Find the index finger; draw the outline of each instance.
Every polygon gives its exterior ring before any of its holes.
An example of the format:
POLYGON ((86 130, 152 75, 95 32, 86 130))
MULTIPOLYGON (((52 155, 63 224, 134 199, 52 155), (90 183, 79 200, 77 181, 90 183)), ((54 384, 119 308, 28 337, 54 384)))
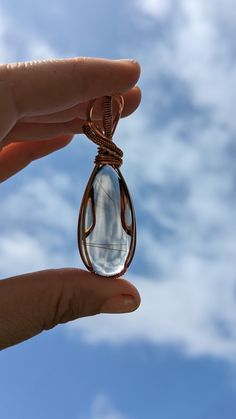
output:
POLYGON ((136 61, 130 60, 112 60, 96 58, 71 58, 69 59, 26 62, 13 64, 1 65, 0 70, 1 80, 5 80, 12 90, 18 117, 39 115, 56 112, 63 110, 90 99, 106 95, 110 95, 127 91, 135 85, 139 77, 140 71, 139 65, 136 61))

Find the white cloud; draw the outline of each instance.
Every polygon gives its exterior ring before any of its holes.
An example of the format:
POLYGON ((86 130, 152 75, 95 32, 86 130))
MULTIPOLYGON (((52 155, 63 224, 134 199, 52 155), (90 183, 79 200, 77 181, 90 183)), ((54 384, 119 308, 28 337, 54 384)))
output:
POLYGON ((57 172, 48 171, 44 176, 33 177, 30 181, 21 185, 13 194, 9 194, 7 198, 2 205, 1 212, 2 218, 10 220, 11 224, 15 224, 24 223, 26 220, 33 227, 38 224, 42 229, 42 226, 50 228, 72 232, 74 227, 73 222, 75 215, 75 209, 71 206, 70 202, 65 199, 65 195, 69 197, 72 191, 73 191, 71 179, 65 174, 57 172))
MULTIPOLYGON (((1 204, 1 219, 3 220, 0 239, 0 274, 4 276, 19 274, 30 270, 43 269, 53 267, 78 266, 80 260, 77 249, 76 238, 76 233, 78 210, 71 201, 70 192, 75 189, 72 179, 67 175, 62 173, 48 171, 45 176, 33 177, 27 183, 23 183, 8 193, 1 204)), ((76 189, 78 192, 78 185, 76 189)))
POLYGON ((41 40, 33 37, 33 38, 28 41, 27 50, 27 54, 28 56, 27 60, 38 60, 43 59, 41 60, 48 59, 52 59, 57 57, 58 55, 54 48, 51 47, 45 40, 41 40))
MULTIPOLYGON (((163 344, 173 346, 185 353, 192 356, 200 356, 204 355, 220 357, 233 360, 236 352, 236 338, 235 325, 236 321, 235 298, 235 280, 231 278, 224 267, 220 272, 207 262, 204 264, 199 260, 190 255, 181 263, 172 264, 172 278, 164 278, 159 282, 148 280, 144 278, 138 278, 134 279, 142 295, 142 304, 140 309, 135 313, 127 315, 115 316, 102 315, 98 318, 90 318, 70 324, 73 338, 80 330, 80 337, 91 344, 104 343, 119 344, 136 341, 159 345, 163 344)), ((157 259, 159 248, 154 255, 157 259)))
MULTIPOLYGON (((204 247, 204 238, 200 238, 206 229, 209 221, 204 208, 196 220, 199 224, 197 231, 186 219, 186 227, 182 221, 178 227, 178 214, 176 220, 164 212, 165 208, 158 207, 161 224, 166 225, 174 231, 173 240, 166 245, 146 228, 140 231, 139 241, 148 263, 153 268, 158 268, 161 274, 157 283, 154 277, 148 279, 134 278, 141 292, 143 302, 140 310, 135 314, 124 316, 104 316, 71 323, 71 329, 79 328, 82 338, 91 343, 106 341, 117 343, 135 340, 147 341, 153 344, 167 344, 176 345, 192 356, 207 354, 231 358, 236 350, 236 338, 235 333, 236 316, 234 291, 236 284, 233 263, 235 256, 232 231, 222 230, 226 237, 208 241, 206 250, 204 247), (207 217, 206 225, 200 222, 207 217), (189 231, 194 237, 190 237, 189 231)), ((39 178, 33 178, 8 195, 2 203, 2 219, 9 225, 0 240, 0 250, 1 256, 0 269, 4 275, 15 269, 18 273, 33 269, 40 269, 52 266, 62 266, 77 260, 77 256, 65 250, 76 224, 77 211, 65 196, 74 186, 72 180, 66 175, 59 172, 39 178), (28 231, 30 227, 35 226, 33 234, 28 231), (68 218, 70 223, 63 223, 68 218), (27 221, 27 228, 23 225, 27 221)), ((150 214, 155 213, 155 198, 153 204, 144 209, 150 214)), ((214 190, 211 183, 208 191, 214 190)), ((217 215, 216 222, 220 222, 217 215)))
POLYGON ((235 8, 233 2, 229 0, 227 9, 225 2, 211 0, 207 2, 203 0, 178 0, 174 2, 166 0, 165 7, 169 12, 167 21, 167 15, 156 12, 162 8, 162 1, 156 0, 145 2, 135 1, 142 12, 144 11, 154 18, 166 31, 165 35, 154 41, 149 45, 148 51, 153 51, 144 57, 144 69, 143 73, 147 72, 154 82, 162 75, 169 76, 182 82, 186 95, 190 94, 192 103, 197 106, 208 107, 214 111, 215 122, 222 123, 235 128, 234 107, 236 96, 235 89, 231 89, 236 83, 236 66, 234 58, 234 46, 232 40, 232 34, 229 28, 232 24, 235 8))
POLYGON ((27 271, 29 266, 34 269, 38 265, 43 265, 49 262, 49 254, 47 258, 47 256, 43 249, 40 245, 38 240, 26 233, 21 230, 11 231, 6 234, 1 235, 0 242, 0 252, 1 256, 0 265, 0 271, 2 275, 7 276, 11 272, 13 264, 15 270, 20 269, 19 273, 27 271))
POLYGON ((26 31, 22 31, 22 27, 17 26, 17 20, 8 15, 1 10, 0 11, 0 49, 1 63, 6 63, 18 60, 27 60, 49 59, 57 57, 57 52, 48 42, 46 38, 45 40, 42 33, 40 38, 36 35, 32 33, 29 35, 26 31), (20 40, 21 45, 24 45, 24 51, 22 51, 22 58, 20 55, 17 46, 18 45, 20 40), (11 34, 11 38, 9 40, 9 34, 11 34))
MULTIPOLYGON (((158 12, 156 1, 142 2, 142 9, 166 29, 166 34, 159 39, 150 41, 145 49, 143 76, 145 89, 144 101, 146 105, 139 114, 121 123, 118 130, 125 153, 124 171, 140 212, 138 251, 147 272, 147 277, 133 278, 142 294, 142 305, 138 312, 125 316, 101 316, 72 323, 68 329, 75 337, 80 330, 82 338, 91 343, 110 342, 117 345, 134 339, 156 345, 173 345, 190 355, 208 355, 231 359, 236 353, 236 303, 235 298, 236 276, 235 271, 236 243, 234 167, 232 156, 235 134, 235 120, 234 116, 236 68, 233 59, 234 46, 228 40, 226 21, 232 28, 233 22, 230 9, 216 8, 213 2, 179 0, 175 2, 160 2, 158 12)), ((77 210, 70 200, 74 186, 70 190, 71 179, 63 174, 54 173, 46 177, 42 176, 31 179, 28 184, 9 192, 1 207, 4 230, 0 243, 0 250, 3 256, 0 267, 4 276, 17 268, 17 272, 51 266, 76 265, 78 255, 68 250, 68 244, 77 221, 77 210)))
POLYGON ((146 14, 154 18, 162 18, 166 17, 166 16, 171 9, 171 3, 174 1, 168 0, 137 0, 137 3, 141 10, 146 14))
POLYGON ((127 416, 125 416, 112 406, 110 401, 108 397, 102 394, 98 394, 93 401, 91 408, 91 411, 88 418, 86 415, 86 419, 127 419, 127 416))
POLYGON ((194 356, 205 355, 233 359, 236 353, 236 283, 235 260, 236 256, 235 191, 235 165, 230 150, 234 150, 235 126, 234 110, 236 99, 234 88, 236 77, 236 67, 234 61, 234 45, 228 35, 226 22, 232 22, 231 9, 225 9, 221 20, 222 4, 217 11, 214 2, 180 0, 174 3, 167 1, 162 11, 162 2, 137 2, 140 9, 157 21, 165 33, 158 39, 149 40, 140 53, 140 60, 143 64, 144 92, 144 106, 139 115, 123 122, 119 129, 120 138, 128 139, 123 145, 125 152, 125 170, 140 209, 139 254, 147 266, 147 278, 133 278, 141 292, 142 305, 138 312, 127 316, 103 316, 72 324, 70 329, 78 328, 83 338, 91 343, 106 342, 117 344, 135 339, 152 343, 174 345, 186 354, 194 356))

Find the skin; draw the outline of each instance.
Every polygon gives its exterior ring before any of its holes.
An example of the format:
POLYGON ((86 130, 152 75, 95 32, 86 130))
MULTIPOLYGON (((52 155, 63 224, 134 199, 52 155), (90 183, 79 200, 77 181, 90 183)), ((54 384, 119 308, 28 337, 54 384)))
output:
MULTIPOLYGON (((75 133, 82 133, 82 126, 85 121, 88 104, 91 99, 119 93, 123 95, 125 102, 123 117, 130 115, 138 107, 141 97, 140 89, 136 86, 140 73, 140 68, 137 62, 130 60, 109 60, 94 58, 71 58, 71 59, 31 62, 0 65, 0 181, 4 181, 28 165, 34 160, 47 155, 69 144, 75 133)), ((121 313, 133 311, 140 305, 140 296, 136 288, 124 279, 107 279, 77 268, 63 268, 35 272, 0 280, 0 350, 28 339, 42 331, 50 329, 59 324, 82 317, 103 313, 121 313)), ((94 115, 98 122, 102 119, 101 106, 99 104, 94 115)))

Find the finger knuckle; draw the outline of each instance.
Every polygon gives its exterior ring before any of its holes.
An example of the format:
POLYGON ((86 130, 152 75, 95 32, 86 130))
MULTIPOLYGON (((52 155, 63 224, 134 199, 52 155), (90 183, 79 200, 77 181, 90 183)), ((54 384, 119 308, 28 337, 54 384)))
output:
POLYGON ((100 306, 96 300, 96 296, 94 292, 81 284, 81 280, 78 285, 78 270, 74 269, 66 269, 66 273, 64 269, 60 278, 60 273, 55 279, 57 286, 53 285, 53 281, 50 281, 49 286, 52 289, 47 291, 47 295, 49 295, 49 309, 43 327, 45 331, 52 328, 58 324, 64 323, 82 317, 99 313, 100 306))

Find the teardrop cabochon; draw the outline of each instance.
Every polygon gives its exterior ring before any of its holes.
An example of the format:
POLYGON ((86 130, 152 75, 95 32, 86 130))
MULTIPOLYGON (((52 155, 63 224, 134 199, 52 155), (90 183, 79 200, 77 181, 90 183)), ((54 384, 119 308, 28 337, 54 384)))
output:
POLYGON ((118 277, 126 271, 132 260, 135 251, 136 241, 136 226, 134 210, 128 189, 124 179, 119 169, 106 164, 102 165, 95 165, 94 169, 91 175, 84 194, 80 210, 78 225, 78 244, 81 257, 85 265, 91 272, 108 277, 118 277))

